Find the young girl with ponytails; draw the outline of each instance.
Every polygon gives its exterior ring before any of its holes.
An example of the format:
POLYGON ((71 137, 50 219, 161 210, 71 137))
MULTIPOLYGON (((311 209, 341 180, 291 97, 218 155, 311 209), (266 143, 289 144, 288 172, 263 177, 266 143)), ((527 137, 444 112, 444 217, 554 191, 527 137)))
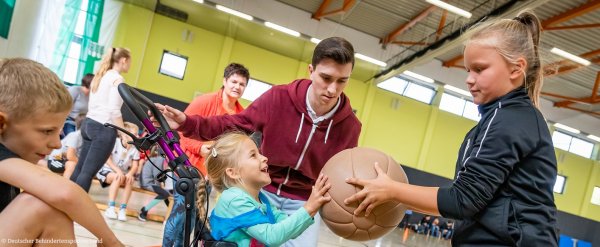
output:
MULTIPOLYGON (((289 216, 273 207, 269 201, 261 191, 263 187, 271 183, 268 171, 267 158, 261 154, 253 140, 245 134, 235 132, 222 135, 213 145, 210 153, 205 162, 209 179, 215 189, 222 193, 210 217, 209 224, 212 236, 217 240, 235 242, 239 247, 252 246, 278 246, 289 240, 297 237, 314 222, 313 217, 323 204, 332 199, 326 194, 330 187, 327 176, 320 174, 313 188, 310 197, 302 207, 289 216)), ((206 201, 205 180, 198 185, 197 198, 197 203, 201 220, 207 217, 205 206, 206 201)))
POLYGON ((542 86, 542 72, 538 49, 541 25, 537 17, 529 12, 523 12, 513 19, 500 19, 488 21, 477 26, 470 31, 464 50, 464 62, 468 75, 466 82, 481 115, 481 120, 467 135, 459 150, 455 182, 448 187, 425 187, 393 182, 376 166, 379 176, 374 180, 348 179, 348 183, 363 186, 363 190, 346 199, 346 203, 361 202, 354 214, 364 211, 368 215, 375 206, 390 200, 395 200, 424 213, 458 220, 452 240, 453 246, 558 246, 556 211, 552 189, 557 175, 557 164, 551 136, 544 118, 539 109, 539 97, 542 86))

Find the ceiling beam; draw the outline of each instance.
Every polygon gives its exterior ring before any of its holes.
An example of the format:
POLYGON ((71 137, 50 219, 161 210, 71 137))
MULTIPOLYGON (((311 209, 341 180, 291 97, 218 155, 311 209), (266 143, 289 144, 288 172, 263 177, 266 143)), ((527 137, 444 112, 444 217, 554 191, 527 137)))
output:
MULTIPOLYGON (((578 69, 585 67, 585 65, 575 64, 569 60, 565 59, 560 61, 554 62, 550 64, 545 65, 543 69, 544 71, 544 76, 548 77, 567 73, 572 71, 578 69)), ((594 57, 600 55, 600 49, 595 50, 578 55, 583 58, 589 58, 594 57)), ((590 62, 595 63, 600 63, 600 57, 590 60, 590 62)))
POLYGON ((554 106, 559 107, 565 107, 570 105, 576 102, 589 104, 593 104, 600 103, 600 96, 599 98, 597 94, 600 84, 600 72, 598 72, 597 75, 592 91, 592 93, 590 97, 580 98, 573 98, 557 94, 550 94, 546 93, 546 95, 563 99, 567 99, 566 100, 554 103, 554 106))
POLYGON ((543 30, 546 31, 553 31, 568 30, 579 29, 592 28, 596 28, 600 27, 600 23, 595 23, 593 24, 589 24, 575 25, 565 26, 551 27, 547 27, 543 30))
POLYGON ((391 32, 383 38, 380 42, 385 49, 386 45, 390 43, 395 40, 395 38, 399 36, 411 28, 415 25, 420 21, 429 15, 432 11, 436 9, 437 7, 433 5, 431 5, 431 6, 424 10, 414 17, 409 21, 401 25, 393 31, 391 32))
POLYGON ((440 19, 440 24, 439 22, 438 28, 436 34, 436 41, 439 40, 439 39, 442 34, 443 28, 445 25, 445 23, 448 11, 446 10, 444 10, 440 19))
MULTIPOLYGON (((378 73, 374 77, 374 83, 379 83, 397 75, 426 61, 429 61, 458 47, 466 40, 466 36, 462 35, 462 30, 457 30, 413 54, 404 58, 378 73)), ((485 15, 501 18, 509 18, 512 16, 516 16, 521 9, 534 9, 539 6, 548 2, 550 0, 533 0, 527 1, 511 0, 491 11, 485 15)), ((484 18, 478 18, 465 26, 468 26, 479 22, 484 18)))
POLYGON ((426 42, 422 42, 406 41, 393 41, 390 43, 401 45, 428 45, 430 44, 426 42))
MULTIPOLYGON (((545 77, 549 77, 568 73, 572 72, 572 71, 580 69, 585 67, 587 67, 582 65, 576 64, 573 64, 569 65, 565 65, 553 68, 549 67, 548 66, 547 70, 545 66, 544 75, 545 77)), ((591 63, 599 64, 600 62, 600 57, 590 60, 591 63)))
POLYGON ((576 17, 578 17, 595 10, 600 8, 600 0, 591 0, 586 3, 577 7, 557 15, 546 20, 542 22, 542 27, 548 27, 565 22, 576 17))
MULTIPOLYGON (((600 0, 592 0, 587 3, 557 15, 546 20, 542 22, 542 32, 548 28, 552 25, 556 25, 587 13, 596 9, 600 7, 600 0)), ((457 63, 463 59, 463 55, 459 55, 448 60, 443 62, 443 66, 448 67, 454 67, 457 63)))
POLYGON ((561 107, 564 108, 569 109, 577 111, 588 114, 598 117, 600 117, 600 113, 598 112, 585 110, 577 108, 570 106, 564 106, 566 107, 561 107))
POLYGON ((339 9, 333 10, 326 12, 327 10, 330 6, 332 2, 332 0, 323 0, 317 12, 312 15, 312 18, 318 20, 325 17, 334 15, 338 14, 342 14, 347 12, 355 5, 356 1, 354 0, 344 0, 342 7, 339 9))

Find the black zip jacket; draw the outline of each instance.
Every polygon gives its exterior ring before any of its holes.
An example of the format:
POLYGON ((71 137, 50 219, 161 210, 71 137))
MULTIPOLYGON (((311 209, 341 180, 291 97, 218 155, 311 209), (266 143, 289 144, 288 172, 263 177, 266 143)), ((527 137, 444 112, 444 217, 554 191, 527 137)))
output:
POLYGON ((459 220, 451 243, 455 246, 557 246, 558 240, 556 225, 556 207, 554 203, 553 188, 557 173, 557 164, 551 136, 544 118, 530 100, 525 89, 519 88, 492 102, 478 106, 482 117, 479 123, 469 131, 459 151, 456 178, 452 186, 440 188, 437 196, 439 210, 442 216, 459 220))

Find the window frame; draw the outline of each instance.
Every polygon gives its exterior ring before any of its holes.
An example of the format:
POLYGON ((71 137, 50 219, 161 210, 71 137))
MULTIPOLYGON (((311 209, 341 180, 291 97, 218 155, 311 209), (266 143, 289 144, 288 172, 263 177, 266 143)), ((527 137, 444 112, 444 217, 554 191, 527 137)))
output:
POLYGON ((555 179, 555 184, 553 186, 553 193, 562 194, 564 194, 567 182, 567 176, 561 175, 562 174, 557 174, 556 181, 555 179), (563 179, 562 188, 561 186, 560 191, 556 191, 556 187, 559 180, 559 177, 562 177, 563 179))
POLYGON ((252 102, 254 101, 261 96, 266 92, 271 89, 274 85, 270 83, 254 78, 249 78, 249 79, 243 94, 242 94, 241 98, 250 102, 252 102), (249 99, 247 95, 248 90, 250 89, 251 83, 253 83, 254 82, 258 82, 269 86, 268 89, 259 94, 253 99, 249 99))
POLYGON ((173 52, 164 49, 162 54, 160 64, 159 62, 158 72, 159 74, 167 76, 180 80, 184 80, 187 69, 187 66, 189 62, 189 58, 187 56, 183 55, 173 52), (174 75, 167 73, 162 72, 163 64, 164 59, 166 54, 174 56, 181 58, 185 60, 185 64, 182 75, 181 77, 177 77, 174 75))
POLYGON ((397 92, 392 89, 388 87, 384 87, 380 86, 382 83, 386 83, 389 79, 385 81, 381 82, 377 84, 377 88, 408 98, 412 99, 425 104, 431 105, 436 96, 438 92, 437 90, 437 86, 429 83, 419 81, 403 75, 400 75, 392 77, 403 82, 404 84, 402 88, 402 92, 397 92), (431 90, 432 94, 428 102, 421 100, 415 96, 407 95, 407 90, 412 85, 431 90))

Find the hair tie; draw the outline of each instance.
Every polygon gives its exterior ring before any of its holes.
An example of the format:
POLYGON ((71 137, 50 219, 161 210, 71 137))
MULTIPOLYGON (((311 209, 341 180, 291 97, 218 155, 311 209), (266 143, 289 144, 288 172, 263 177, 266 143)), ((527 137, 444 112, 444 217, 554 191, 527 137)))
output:
POLYGON ((523 17, 519 16, 515 17, 514 16, 513 20, 517 21, 523 24, 527 24, 525 23, 525 19, 523 17))
POLYGON ((217 148, 213 147, 211 149, 211 156, 214 158, 216 158, 218 154, 216 149, 217 148))

